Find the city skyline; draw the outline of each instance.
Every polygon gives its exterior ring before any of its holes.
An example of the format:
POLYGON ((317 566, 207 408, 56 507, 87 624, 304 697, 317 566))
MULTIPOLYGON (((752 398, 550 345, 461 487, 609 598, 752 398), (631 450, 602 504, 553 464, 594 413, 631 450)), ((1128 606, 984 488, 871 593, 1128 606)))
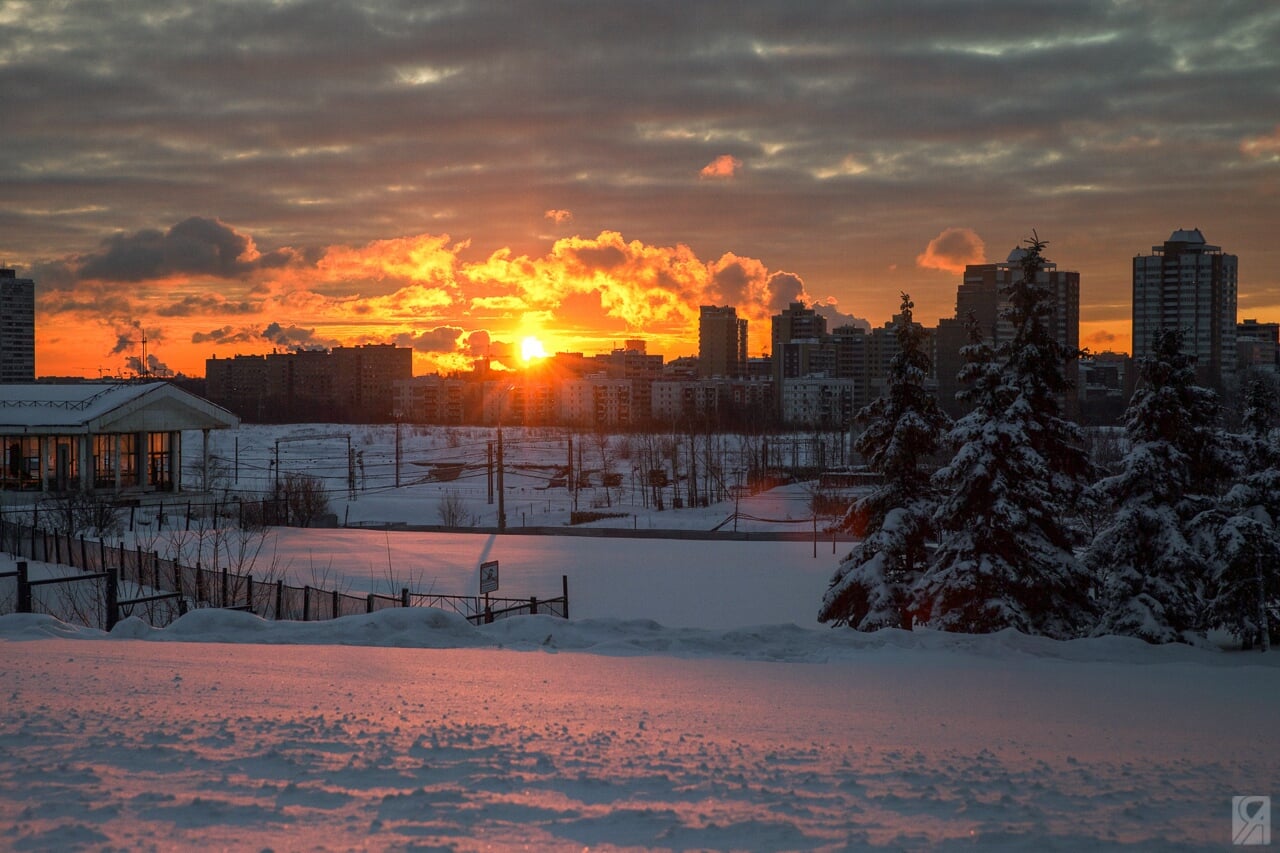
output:
POLYGON ((1206 17, 1195 5, 1097 2, 1064 9, 1014 0, 943 16, 934 3, 805 5, 803 13, 769 4, 652 6, 644 16, 605 4, 533 3, 499 12, 485 3, 366 8, 346 3, 172 5, 156 0, 103 20, 90 3, 0 5, 9 59, 0 69, 8 109, 0 178, 6 204, 0 263, 37 282, 37 369, 42 376, 119 373, 147 337, 153 365, 198 376, 206 358, 297 347, 392 343, 415 348, 414 373, 457 369, 492 345, 537 337, 547 350, 607 351, 631 337, 672 358, 696 353, 699 306, 732 304, 749 324, 751 356, 769 349, 768 319, 796 299, 820 306, 834 327, 853 318, 883 326, 908 291, 925 326, 951 316, 965 264, 1000 261, 1036 229, 1060 269, 1080 272, 1081 344, 1093 350, 1130 350, 1132 260, 1180 229, 1197 229, 1239 260, 1239 319, 1280 320, 1280 249, 1270 232, 1280 210, 1280 61, 1271 49, 1280 33, 1280 10, 1265 2, 1234 4, 1206 17))

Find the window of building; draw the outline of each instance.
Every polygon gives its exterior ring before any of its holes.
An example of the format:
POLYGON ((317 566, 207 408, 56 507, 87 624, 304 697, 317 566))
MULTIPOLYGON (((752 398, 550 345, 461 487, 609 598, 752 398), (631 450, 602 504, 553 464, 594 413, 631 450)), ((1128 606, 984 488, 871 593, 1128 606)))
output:
POLYGON ((93 440, 93 446, 94 486, 98 488, 109 487, 114 487, 116 471, 116 435, 94 435, 93 440))
POLYGON ((169 490, 172 486, 172 457, 170 441, 170 434, 166 432, 149 433, 148 450, 148 485, 160 490, 169 490))

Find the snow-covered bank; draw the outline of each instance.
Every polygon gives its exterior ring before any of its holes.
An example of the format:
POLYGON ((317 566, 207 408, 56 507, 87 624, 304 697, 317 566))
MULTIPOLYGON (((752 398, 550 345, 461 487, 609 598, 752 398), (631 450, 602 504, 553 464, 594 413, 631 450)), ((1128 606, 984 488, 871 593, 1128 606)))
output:
POLYGON ((11 829, 6 843, 18 849, 149 847, 471 849, 625 847, 668 849, 1224 849, 1230 845, 1230 796, 1280 792, 1275 708, 1280 706, 1280 670, 1270 656, 1151 646, 1127 640, 1049 641, 1006 634, 984 637, 888 631, 873 635, 786 626, 727 629, 671 629, 646 621, 523 619, 476 628, 442 612, 412 609, 312 624, 270 623, 237 613, 194 612, 163 631, 128 620, 111 636, 37 616, 0 617, 1 691, 8 711, 0 717, 0 818, 11 829))

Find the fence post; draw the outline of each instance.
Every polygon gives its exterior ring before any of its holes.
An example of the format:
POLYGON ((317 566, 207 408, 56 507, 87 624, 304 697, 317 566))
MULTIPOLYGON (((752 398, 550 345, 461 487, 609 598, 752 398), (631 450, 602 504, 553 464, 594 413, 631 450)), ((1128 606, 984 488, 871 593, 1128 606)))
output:
POLYGON ((99 570, 105 570, 107 566, 107 560, 105 554, 106 552, 105 539, 98 539, 99 549, 99 555, 100 561, 99 570))
POLYGON ((283 607, 284 581, 281 579, 277 581, 277 586, 275 608, 275 619, 278 621, 282 619, 283 607))
POLYGON ((167 591, 161 587, 160 559, 158 551, 153 551, 153 587, 159 592, 167 591))
POLYGON ((536 596, 530 598, 531 615, 538 615, 538 601, 536 596))
POLYGON ((303 621, 309 621, 311 593, 311 587, 308 585, 304 585, 303 592, 303 621))
POLYGON ((253 612, 253 605, 254 601, 253 590, 254 583, 252 574, 246 574, 246 602, 251 613, 253 612))
POLYGON ((204 573, 198 559, 195 568, 195 599, 197 606, 205 601, 206 596, 204 582, 204 573))
POLYGON ((108 569, 106 580, 106 629, 109 633, 116 625, 118 618, 118 586, 119 576, 116 569, 108 569))
POLYGON ((173 561, 174 591, 178 594, 179 614, 182 615, 186 613, 185 600, 183 592, 182 565, 176 560, 173 561))
POLYGON ((82 565, 81 566, 82 570, 87 571, 89 570, 89 564, 87 554, 87 546, 83 532, 80 536, 80 545, 82 565))
POLYGON ((135 578, 138 586, 141 587, 145 584, 144 560, 142 546, 138 545, 136 548, 136 574, 135 578))
POLYGON ((564 601, 564 618, 569 619, 569 602, 568 587, 567 574, 562 576, 562 593, 564 601))
POLYGON ((332 592, 332 618, 338 618, 340 615, 340 592, 335 588, 332 592))
POLYGON ((371 593, 369 593, 366 598, 366 613, 372 613, 374 609, 374 595, 371 593))
POLYGON ((408 587, 403 587, 401 593, 401 607, 410 607, 410 595, 408 587))
POLYGON ((61 542, 61 537, 55 533, 54 538, 54 563, 58 564, 62 564, 61 555, 61 550, 60 546, 61 542))
POLYGON ((32 613, 32 597, 28 574, 28 562, 19 560, 16 564, 17 576, 17 613, 32 613))

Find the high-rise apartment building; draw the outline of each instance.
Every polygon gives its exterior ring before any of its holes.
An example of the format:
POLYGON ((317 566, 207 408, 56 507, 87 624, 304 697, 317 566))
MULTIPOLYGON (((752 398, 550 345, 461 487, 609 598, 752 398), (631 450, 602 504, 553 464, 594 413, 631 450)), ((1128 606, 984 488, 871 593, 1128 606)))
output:
POLYGON ((35 301, 34 282, 30 279, 18 278, 14 269, 0 269, 0 383, 22 383, 35 381, 35 301))
POLYGON ((791 304, 779 314, 772 317, 771 334, 773 376, 776 394, 780 395, 782 379, 803 377, 822 369, 810 362, 821 361, 819 352, 827 335, 826 319, 812 308, 807 308, 800 301, 791 304))
POLYGON ((1184 352, 1195 357, 1198 381, 1221 392, 1233 388, 1236 371, 1237 256, 1222 253, 1221 247, 1208 244, 1199 229, 1186 230, 1179 229, 1162 245, 1152 246, 1152 254, 1135 256, 1133 260, 1133 356, 1138 359, 1150 355, 1157 334, 1164 328, 1182 331, 1184 352))
MULTIPOLYGON (((972 317, 985 341, 998 346, 1011 339, 1014 327, 1001 317, 1008 306, 1008 293, 1013 284, 1021 279, 1026 248, 1016 247, 1004 262, 967 265, 957 292, 956 317, 939 323, 935 348, 935 365, 940 405, 954 417, 967 408, 954 398, 961 388, 956 375, 963 364, 960 349, 969 342, 967 323, 972 317)), ((1079 349, 1079 297, 1080 273, 1073 271, 1058 270, 1056 263, 1045 259, 1037 275, 1037 280, 1050 289, 1052 306, 1051 331, 1057 343, 1070 350, 1079 349)), ((1074 384, 1078 374, 1078 363, 1073 360, 1065 365, 1068 380, 1074 384)), ((1069 413, 1074 413, 1075 395, 1070 395, 1064 402, 1069 413)))
POLYGON ((735 307, 700 306, 698 373, 702 378, 719 377, 739 378, 746 375, 747 355, 747 319, 738 319, 735 307))

